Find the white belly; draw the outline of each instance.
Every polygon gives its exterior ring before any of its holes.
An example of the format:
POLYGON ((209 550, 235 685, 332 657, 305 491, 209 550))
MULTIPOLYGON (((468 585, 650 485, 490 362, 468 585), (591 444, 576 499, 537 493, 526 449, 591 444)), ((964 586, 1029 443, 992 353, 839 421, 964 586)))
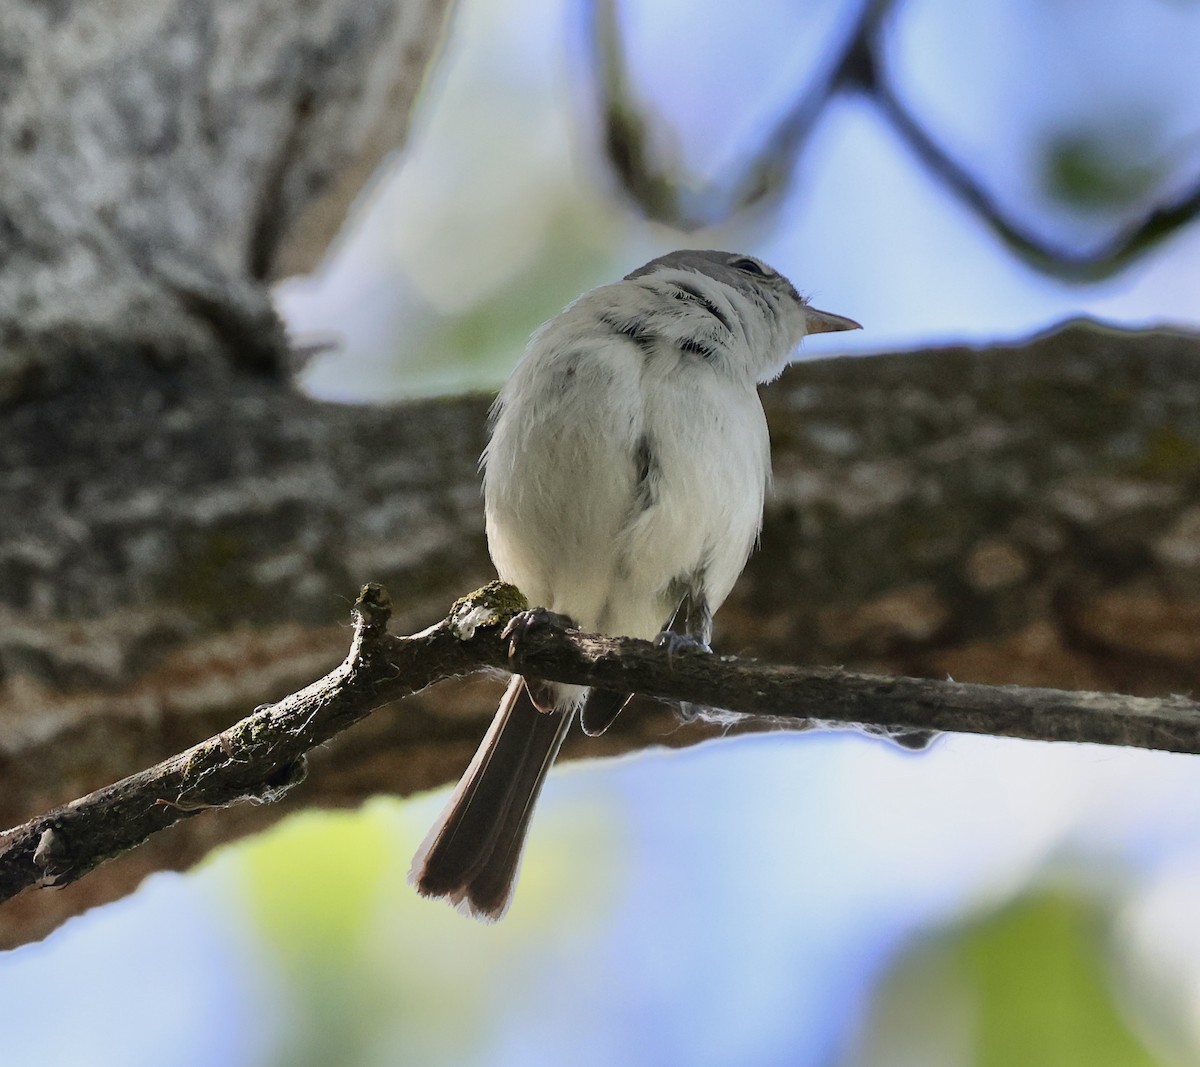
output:
POLYGON ((650 638, 662 628, 676 605, 680 580, 700 579, 710 609, 716 611, 737 578, 758 532, 769 469, 769 449, 765 420, 755 388, 719 376, 700 356, 684 353, 647 354, 635 344, 609 344, 592 353, 573 351, 520 366, 506 390, 487 456, 485 478, 489 547, 501 578, 520 587, 532 604, 565 614, 586 630, 650 638), (644 443, 650 471, 638 459, 638 444, 644 443))

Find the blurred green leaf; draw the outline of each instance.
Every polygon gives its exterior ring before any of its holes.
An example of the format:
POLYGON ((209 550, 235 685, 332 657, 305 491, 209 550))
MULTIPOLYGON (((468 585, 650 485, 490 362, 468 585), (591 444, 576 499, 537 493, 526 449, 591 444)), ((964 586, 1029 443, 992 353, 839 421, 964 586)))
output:
POLYGON ((310 958, 296 963, 331 963, 331 958, 357 954, 372 920, 380 883, 391 861, 391 844, 378 822, 360 813, 304 813, 286 820, 268 834, 259 835, 242 856, 247 901, 259 930, 276 950, 290 957, 302 955, 310 958))
POLYGON ((1104 940, 1103 915, 1096 904, 1063 891, 1045 890, 1025 897, 958 930, 922 940, 905 949, 878 988, 860 1047, 846 1060, 846 1067, 1018 1067, 1157 1067, 1158 1061, 1129 1026, 1116 1002, 1104 940))
POLYGON ((1105 211, 1129 206, 1150 194, 1164 178, 1163 166, 1133 156, 1130 137, 1118 137, 1090 132, 1064 133, 1048 141, 1043 156, 1043 184, 1048 194, 1062 204, 1091 211, 1105 211))
POLYGON ((377 902, 383 878, 392 864, 392 850, 385 825, 368 810, 342 813, 303 813, 288 819, 239 850, 246 904, 256 927, 282 969, 292 993, 291 1016, 282 1048, 277 1049, 274 1062, 289 1067, 321 1067, 332 1062, 350 1066, 369 1061, 370 1036, 377 1032, 377 1006, 372 995, 374 970, 363 966, 365 948, 378 920, 377 902))
POLYGON ((953 950, 962 958, 964 977, 974 985, 979 1067, 1087 1065, 1093 1067, 1154 1067, 1157 1061, 1128 1027, 1114 1003, 1100 917, 1095 907, 1064 892, 1043 892, 1023 899, 967 930, 953 950))
MULTIPOLYGON (((594 876, 592 862, 611 841, 610 814, 584 802, 545 811, 532 836, 518 900, 504 922, 491 926, 467 919, 442 903, 423 900, 404 881, 410 857, 445 798, 432 797, 404 803, 381 797, 352 812, 301 812, 215 856, 211 863, 228 868, 254 931, 262 940, 262 961, 280 978, 280 1039, 265 1062, 288 1067, 366 1067, 384 1063, 441 1065, 483 1062, 489 1037, 503 1027, 509 1002, 524 995, 524 986, 513 976, 537 974, 545 961, 575 951, 596 951, 591 943, 613 888, 594 876)), ((600 867, 617 879, 615 863, 600 867)))

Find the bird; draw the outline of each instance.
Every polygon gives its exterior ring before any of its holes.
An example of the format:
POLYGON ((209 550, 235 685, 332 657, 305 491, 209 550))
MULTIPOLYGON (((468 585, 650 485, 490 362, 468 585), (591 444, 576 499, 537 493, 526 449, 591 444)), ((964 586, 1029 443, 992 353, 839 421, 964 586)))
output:
MULTIPOLYGON (((714 613, 729 593, 757 541, 771 476, 768 429, 757 387, 778 377, 805 335, 862 328, 855 320, 814 308, 783 275, 754 255, 688 248, 659 256, 615 282, 586 292, 536 331, 492 407, 489 438, 481 461, 488 547, 500 579, 518 587, 535 610, 515 617, 507 632, 517 641, 524 631, 548 620, 607 635, 656 639, 669 647, 709 647, 714 613)), ((629 694, 550 682, 517 674, 512 677, 488 731, 447 805, 414 857, 409 879, 422 896, 444 899, 465 914, 490 922, 501 918, 511 902, 530 819, 545 777, 575 719, 589 736, 604 732, 627 702, 629 694)))

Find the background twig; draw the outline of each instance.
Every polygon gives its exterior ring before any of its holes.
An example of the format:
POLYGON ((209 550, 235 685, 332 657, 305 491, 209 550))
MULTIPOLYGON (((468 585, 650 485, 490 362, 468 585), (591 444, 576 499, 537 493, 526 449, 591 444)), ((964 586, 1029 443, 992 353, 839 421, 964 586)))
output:
POLYGON ((0 841, 0 902, 30 887, 71 884, 103 862, 142 844, 149 836, 203 810, 243 802, 270 803, 304 780, 306 753, 356 723, 375 708, 445 678, 476 670, 506 666, 553 680, 598 685, 719 708, 724 721, 765 719, 773 725, 808 728, 814 721, 991 734, 1049 741, 1089 742, 1200 753, 1200 705, 1181 697, 1158 699, 1013 686, 995 686, 867 675, 831 668, 779 667, 693 652, 670 654, 648 642, 539 627, 513 649, 500 636, 500 628, 523 603, 513 587, 495 583, 456 604, 447 618, 420 634, 399 638, 386 632, 391 600, 381 585, 365 585, 354 607, 355 634, 346 660, 326 676, 185 752, 8 831, 0 841))

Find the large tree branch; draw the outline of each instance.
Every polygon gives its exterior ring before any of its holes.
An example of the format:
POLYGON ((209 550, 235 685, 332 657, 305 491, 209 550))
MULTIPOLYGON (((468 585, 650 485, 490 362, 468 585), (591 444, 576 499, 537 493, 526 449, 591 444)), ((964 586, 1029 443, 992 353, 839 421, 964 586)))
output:
MULTIPOLYGON (((15 825, 216 735, 260 702, 281 698, 332 668, 344 655, 344 630, 332 623, 346 591, 374 578, 404 592, 395 628, 410 634, 438 619, 453 596, 490 579, 476 469, 489 397, 478 396, 363 409, 316 403, 269 380, 117 360, 108 372, 8 407, 0 431, 0 825, 15 825)), ((718 618, 717 647, 784 664, 836 663, 869 672, 1154 695, 1195 691, 1200 674, 1200 340, 1179 334, 1122 332, 1080 322, 1032 342, 983 350, 959 348, 798 364, 765 392, 777 477, 760 547, 718 618)), ((130 891, 150 870, 188 867, 218 843, 261 828, 300 805, 354 804, 381 791, 404 795, 450 782, 462 772, 496 703, 495 682, 479 677, 439 685, 359 724, 313 756, 307 785, 276 805, 242 805, 215 819, 190 819, 81 882, 53 894, 26 894, 0 909, 0 942, 38 936, 73 912, 130 891)), ((650 704, 595 742, 570 741, 563 756, 607 755, 655 744, 692 744, 704 730, 675 730, 669 714, 650 704)))
POLYGON ((700 653, 672 653, 647 642, 538 627, 517 643, 506 640, 502 630, 521 601, 514 589, 497 583, 457 603, 447 619, 411 638, 387 633, 391 602, 381 586, 365 586, 354 608, 354 638, 345 661, 325 677, 180 754, 0 835, 0 904, 33 885, 61 886, 73 883, 105 861, 136 847, 153 834, 202 811, 243 802, 270 803, 304 781, 306 755, 382 705, 444 679, 479 669, 505 667, 557 681, 596 685, 720 708, 720 721, 808 728, 812 722, 906 727, 918 730, 984 733, 1051 741, 1091 742, 1200 753, 1200 705, 1180 697, 1161 699, 861 675, 840 669, 768 666, 700 653))

